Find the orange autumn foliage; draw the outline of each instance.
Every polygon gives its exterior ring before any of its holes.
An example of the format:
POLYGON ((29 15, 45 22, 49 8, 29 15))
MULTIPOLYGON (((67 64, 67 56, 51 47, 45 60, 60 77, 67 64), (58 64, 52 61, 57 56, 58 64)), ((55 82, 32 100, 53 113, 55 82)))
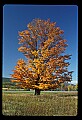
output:
POLYGON ((23 44, 17 50, 23 53, 27 59, 26 63, 23 59, 20 59, 18 60, 12 75, 11 74, 12 80, 12 82, 16 82, 18 84, 15 84, 23 88, 37 89, 41 90, 54 89, 58 87, 59 87, 60 84, 66 81, 71 81, 72 79, 72 70, 70 73, 67 68, 70 65, 68 61, 67 63, 66 60, 69 60, 71 55, 63 55, 63 54, 65 50, 68 45, 65 43, 67 42, 64 38, 63 40, 62 34, 65 32, 58 27, 56 27, 56 22, 50 22, 50 19, 47 20, 35 19, 30 23, 27 25, 28 29, 21 32, 19 32, 19 44, 23 44))

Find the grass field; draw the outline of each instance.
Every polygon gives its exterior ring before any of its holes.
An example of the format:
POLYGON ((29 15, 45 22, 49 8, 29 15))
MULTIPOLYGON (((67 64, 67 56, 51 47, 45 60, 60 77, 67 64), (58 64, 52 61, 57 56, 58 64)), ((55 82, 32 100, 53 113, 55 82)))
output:
POLYGON ((3 115, 14 116, 76 116, 77 114, 78 102, 78 98, 77 94, 79 94, 75 91, 76 92, 41 92, 41 95, 37 96, 34 95, 34 92, 23 92, 25 91, 21 92, 17 91, 18 92, 13 91, 12 93, 11 91, 9 92, 7 91, 2 93, 2 113, 3 115))

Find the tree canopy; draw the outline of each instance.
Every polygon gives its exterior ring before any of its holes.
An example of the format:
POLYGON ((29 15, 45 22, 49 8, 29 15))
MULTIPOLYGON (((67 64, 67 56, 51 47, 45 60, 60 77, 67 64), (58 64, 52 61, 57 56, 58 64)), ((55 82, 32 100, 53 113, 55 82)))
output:
POLYGON ((16 86, 17 85, 23 88, 28 88, 38 90, 44 90, 56 88, 60 86, 60 84, 65 82, 66 81, 71 81, 72 79, 72 72, 74 71, 68 71, 68 66, 71 64, 65 60, 69 60, 71 55, 65 54, 64 54, 67 46, 69 46, 65 43, 68 41, 63 38, 64 31, 60 29, 61 28, 56 26, 56 22, 50 22, 50 19, 46 20, 36 19, 35 18, 32 22, 27 25, 27 30, 22 31, 18 33, 19 35, 19 44, 21 44, 21 45, 18 49, 18 51, 22 52, 27 59, 27 61, 25 61, 22 59, 20 59, 18 60, 12 75, 10 76, 13 78, 12 82, 16 82, 16 86))

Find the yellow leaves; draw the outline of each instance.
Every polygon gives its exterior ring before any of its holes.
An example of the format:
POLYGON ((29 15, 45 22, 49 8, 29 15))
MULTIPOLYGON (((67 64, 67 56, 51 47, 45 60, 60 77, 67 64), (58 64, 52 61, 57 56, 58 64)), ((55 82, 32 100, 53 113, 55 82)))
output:
POLYGON ((52 84, 51 87, 52 88, 54 89, 58 87, 58 84, 52 84))
POLYGON ((33 63, 34 62, 35 63, 39 63, 40 62, 39 59, 34 59, 33 63))
POLYGON ((28 30, 23 31, 26 32, 24 33, 29 35, 30 34, 28 30))
POLYGON ((19 38, 19 43, 17 44, 21 44, 25 42, 25 39, 21 38, 20 40, 19 38))
POLYGON ((50 53, 47 47, 46 50, 44 47, 41 52, 41 53, 43 57, 43 59, 47 58, 50 54, 50 53), (45 49, 45 50, 44 51, 44 49, 45 49))
POLYGON ((59 31, 60 29, 60 27, 58 27, 55 29, 59 31))
POLYGON ((43 86, 38 86, 38 88, 43 90, 43 86))
POLYGON ((14 80, 11 80, 11 82, 14 82, 14 80))
POLYGON ((27 26, 29 29, 30 25, 30 24, 28 24, 27 26))
POLYGON ((38 87, 40 89, 45 90, 49 88, 50 86, 50 84, 48 84, 40 83, 38 87))
POLYGON ((41 69, 44 70, 45 70, 45 66, 47 66, 45 64, 41 64, 41 69))
POLYGON ((46 49, 50 44, 50 40, 48 40, 44 42, 44 49, 46 49))
POLYGON ((38 56, 38 52, 40 52, 35 50, 31 52, 36 58, 38 56))
POLYGON ((38 74, 41 74, 42 70, 44 70, 45 64, 41 63, 44 61, 41 59, 34 59, 34 61, 33 62, 35 67, 31 66, 32 70, 38 74))
POLYGON ((53 28, 56 24, 56 22, 53 22, 49 24, 52 26, 53 28))
POLYGON ((18 32, 19 36, 23 36, 24 35, 24 31, 20 32, 18 32))
POLYGON ((33 45, 33 42, 31 41, 30 40, 28 44, 30 45, 33 45))
POLYGON ((38 68, 37 73, 40 74, 40 69, 39 70, 38 68))
POLYGON ((30 59, 28 60, 30 64, 31 63, 34 61, 30 59))
POLYGON ((38 86, 39 89, 44 90, 44 86, 38 86))
POLYGON ((36 68, 32 66, 31 67, 33 72, 36 72, 36 68))
POLYGON ((60 29, 59 34, 63 34, 64 32, 65 31, 61 30, 60 29))
POLYGON ((32 25, 29 23, 27 26, 29 29, 30 30, 32 30, 32 25))
POLYGON ((29 69, 32 69, 32 64, 29 63, 28 66, 29 69))
POLYGON ((36 60, 35 65, 37 70, 37 68, 42 68, 43 70, 44 64, 42 64, 40 60, 36 60))
POLYGON ((36 36, 32 36, 33 39, 36 39, 36 36))
MULTIPOLYGON (((25 68, 25 64, 26 64, 24 60, 23 59, 19 59, 17 62, 17 65, 15 66, 15 70, 12 71, 15 73, 11 75, 11 77, 16 79, 19 80, 19 79, 22 80, 23 76, 27 75, 26 74, 25 71, 26 73, 25 68)), ((16 82, 16 81, 15 80, 15 82, 16 82)))
POLYGON ((69 65, 69 63, 65 63, 65 66, 68 67, 69 65))
POLYGON ((57 81, 60 83, 62 83, 64 81, 61 79, 57 81))
POLYGON ((20 59, 17 61, 17 65, 21 65, 20 66, 25 64, 25 61, 22 59, 20 59))
POLYGON ((18 48, 18 51, 23 52, 27 52, 28 49, 25 47, 22 46, 18 48))
POLYGON ((30 80, 28 77, 25 81, 27 83, 29 83, 29 79, 30 80))
POLYGON ((41 73, 41 68, 35 68, 37 69, 33 68, 32 69, 34 73, 35 71, 36 75, 41 73))
POLYGON ((37 79, 38 77, 39 76, 35 73, 36 74, 33 74, 34 79, 37 79))
POLYGON ((39 85, 33 85, 34 88, 40 89, 44 90, 43 89, 45 90, 46 88, 47 90, 49 85, 47 84, 39 83, 39 85))
POLYGON ((33 88, 37 88, 38 90, 39 86, 37 85, 33 85, 32 84, 33 88))
MULTIPOLYGON (((19 66, 15 66, 15 68, 17 71, 21 71, 20 70, 19 66)), ((14 72, 14 71, 13 70, 13 72, 14 72)))
MULTIPOLYGON (((64 67, 68 67, 69 64, 64 62, 64 60, 68 60, 69 59, 69 55, 66 55, 62 57, 61 58, 60 53, 61 53, 65 50, 66 44, 65 45, 66 40, 64 40, 60 34, 63 34, 63 32, 59 27, 55 27, 55 22, 50 22, 50 20, 45 21, 45 20, 36 19, 32 21, 34 22, 29 23, 28 26, 28 30, 25 30, 21 32, 19 32, 19 43, 23 45, 17 49, 19 50, 17 51, 23 52, 26 57, 28 60, 27 64, 23 59, 21 59, 17 61, 17 65, 15 66, 15 70, 12 72, 14 72, 11 76, 11 77, 17 79, 13 82, 18 82, 20 79, 20 83, 22 83, 22 87, 26 87, 34 89, 36 88, 46 90, 44 89, 53 88, 59 87, 58 86, 57 82, 55 85, 54 82, 51 86, 51 83, 55 81, 52 81, 57 78, 58 75, 60 75, 59 78, 63 72, 68 72, 62 69, 64 67), (37 47, 37 51, 36 48, 36 46, 37 47), (36 45, 40 45, 38 46, 36 45)), ((61 81, 62 80, 58 81, 61 82, 61 81)))
POLYGON ((10 80, 13 82, 20 82, 20 80, 10 80))
POLYGON ((48 89, 48 88, 50 84, 45 84, 44 89, 48 89))

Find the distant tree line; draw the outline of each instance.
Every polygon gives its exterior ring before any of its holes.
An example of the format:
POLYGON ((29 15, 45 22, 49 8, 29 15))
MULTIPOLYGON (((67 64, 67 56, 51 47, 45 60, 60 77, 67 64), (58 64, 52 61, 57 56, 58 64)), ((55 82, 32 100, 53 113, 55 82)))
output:
MULTIPOLYGON (((78 91, 78 84, 74 85, 75 84, 62 83, 61 83, 60 87, 55 89, 50 89, 53 91, 78 91)), ((2 83, 2 88, 7 88, 9 89, 7 90, 12 89, 20 89, 20 87, 16 86, 14 82, 13 84, 10 80, 10 78, 5 78, 2 83)), ((31 90, 29 88, 27 89, 23 89, 26 90, 31 90)), ((5 90, 6 89, 4 89, 4 90, 5 90)))
POLYGON ((60 86, 61 87, 56 90, 65 91, 78 91, 78 84, 74 85, 75 84, 67 84, 66 86, 63 82, 60 86))

